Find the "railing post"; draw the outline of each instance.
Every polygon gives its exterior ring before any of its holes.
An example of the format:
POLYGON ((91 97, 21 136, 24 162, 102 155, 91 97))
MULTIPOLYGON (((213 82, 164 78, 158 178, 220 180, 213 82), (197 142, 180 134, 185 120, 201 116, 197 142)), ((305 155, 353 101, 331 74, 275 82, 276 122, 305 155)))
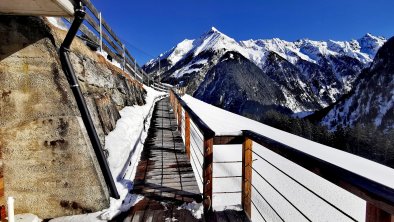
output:
POLYGON ((204 150, 203 174, 203 200, 204 214, 208 216, 211 211, 212 213, 212 188, 213 162, 213 138, 208 138, 204 137, 204 142, 203 146, 204 150))
POLYGON ((182 116, 182 108, 180 102, 178 101, 177 107, 178 123, 178 129, 181 133, 182 116))
POLYGON ((134 75, 136 79, 137 77, 137 71, 136 66, 136 62, 134 59, 134 75))
POLYGON ((242 147, 242 205, 244 212, 249 216, 247 217, 251 218, 251 194, 252 172, 252 146, 253 142, 250 138, 244 137, 244 141, 242 147))
POLYGON ((102 38, 102 15, 100 11, 99 14, 99 27, 100 43, 100 52, 103 52, 103 46, 102 41, 103 43, 102 38))
POLYGON ((367 201, 366 212, 366 222, 394 222, 394 215, 392 215, 385 211, 368 202, 367 201))
POLYGON ((186 153, 190 161, 190 118, 188 112, 185 111, 185 145, 186 153))
POLYGON ((125 46, 126 45, 122 44, 123 54, 123 71, 125 71, 126 61, 125 54, 126 56, 125 51, 125 46))

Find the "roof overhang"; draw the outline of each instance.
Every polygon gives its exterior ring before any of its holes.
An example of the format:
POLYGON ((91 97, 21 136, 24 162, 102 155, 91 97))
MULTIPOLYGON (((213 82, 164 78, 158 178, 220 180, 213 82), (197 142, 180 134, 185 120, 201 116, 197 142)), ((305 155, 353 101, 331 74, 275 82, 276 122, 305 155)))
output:
POLYGON ((0 0, 0 14, 26 15, 48 16, 70 17, 74 15, 74 0, 0 0))

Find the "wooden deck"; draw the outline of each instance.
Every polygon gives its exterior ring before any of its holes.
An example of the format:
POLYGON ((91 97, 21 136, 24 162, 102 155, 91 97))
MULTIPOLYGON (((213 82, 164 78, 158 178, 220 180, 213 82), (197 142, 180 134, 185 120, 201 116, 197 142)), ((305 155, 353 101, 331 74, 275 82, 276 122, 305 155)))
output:
POLYGON ((148 134, 137 170, 136 176, 134 180, 134 188, 133 193, 143 195, 144 199, 134 206, 129 212, 118 217, 114 221, 130 222, 151 221, 219 221, 247 221, 243 213, 235 211, 216 212, 210 216, 199 220, 194 217, 190 211, 178 207, 185 203, 189 203, 194 201, 201 202, 201 195, 189 160, 186 154, 181 135, 177 129, 176 119, 169 103, 169 99, 165 98, 157 103, 154 110, 150 128, 148 134))

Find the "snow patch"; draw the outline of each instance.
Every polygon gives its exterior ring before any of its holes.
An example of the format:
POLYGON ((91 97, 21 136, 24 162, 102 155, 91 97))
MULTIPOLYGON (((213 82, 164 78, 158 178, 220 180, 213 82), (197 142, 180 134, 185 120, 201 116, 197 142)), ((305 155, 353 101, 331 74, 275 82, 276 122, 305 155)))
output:
POLYGON ((33 214, 28 213, 26 214, 20 214, 13 216, 15 217, 15 221, 18 222, 41 222, 42 220, 37 216, 33 214))
POLYGON ((202 203, 198 203, 194 201, 191 203, 185 203, 176 209, 179 209, 177 210, 184 209, 189 210, 193 215, 195 218, 200 219, 201 219, 204 212, 203 208, 203 204, 202 203))
POLYGON ((61 17, 46 17, 47 21, 54 26, 62 30, 66 30, 67 32, 68 28, 64 22, 63 22, 61 17))
POLYGON ((105 149, 109 151, 108 164, 121 199, 110 198, 110 207, 102 211, 83 215, 78 215, 53 219, 51 222, 65 221, 70 222, 78 222, 105 221, 111 220, 122 212, 126 212, 143 198, 142 196, 129 193, 133 188, 133 182, 135 175, 137 165, 143 148, 143 144, 147 136, 147 130, 149 127, 154 105, 158 100, 166 95, 166 93, 160 92, 144 85, 144 89, 147 91, 146 104, 142 106, 137 105, 124 107, 120 112, 121 118, 117 121, 115 129, 108 134, 105 138, 105 149))

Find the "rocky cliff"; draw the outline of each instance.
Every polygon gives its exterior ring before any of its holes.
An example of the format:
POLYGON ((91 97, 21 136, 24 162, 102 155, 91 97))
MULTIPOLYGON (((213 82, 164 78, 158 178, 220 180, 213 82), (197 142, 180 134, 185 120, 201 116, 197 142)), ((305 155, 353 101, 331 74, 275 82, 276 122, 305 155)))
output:
MULTIPOLYGON (((73 96, 61 67, 58 54, 58 50, 67 31, 54 28, 42 18, 34 17, 0 16, 0 133, 1 173, 4 184, 4 190, 0 196, 16 196, 16 213, 32 212, 43 218, 48 218, 100 210, 109 206, 108 192, 73 96)), ((100 139, 104 144, 104 137, 115 127, 116 121, 120 118, 119 110, 126 106, 145 104, 146 92, 139 83, 133 80, 119 69, 113 66, 102 57, 85 46, 83 41, 75 39, 71 48, 71 59, 81 86, 100 139)))

